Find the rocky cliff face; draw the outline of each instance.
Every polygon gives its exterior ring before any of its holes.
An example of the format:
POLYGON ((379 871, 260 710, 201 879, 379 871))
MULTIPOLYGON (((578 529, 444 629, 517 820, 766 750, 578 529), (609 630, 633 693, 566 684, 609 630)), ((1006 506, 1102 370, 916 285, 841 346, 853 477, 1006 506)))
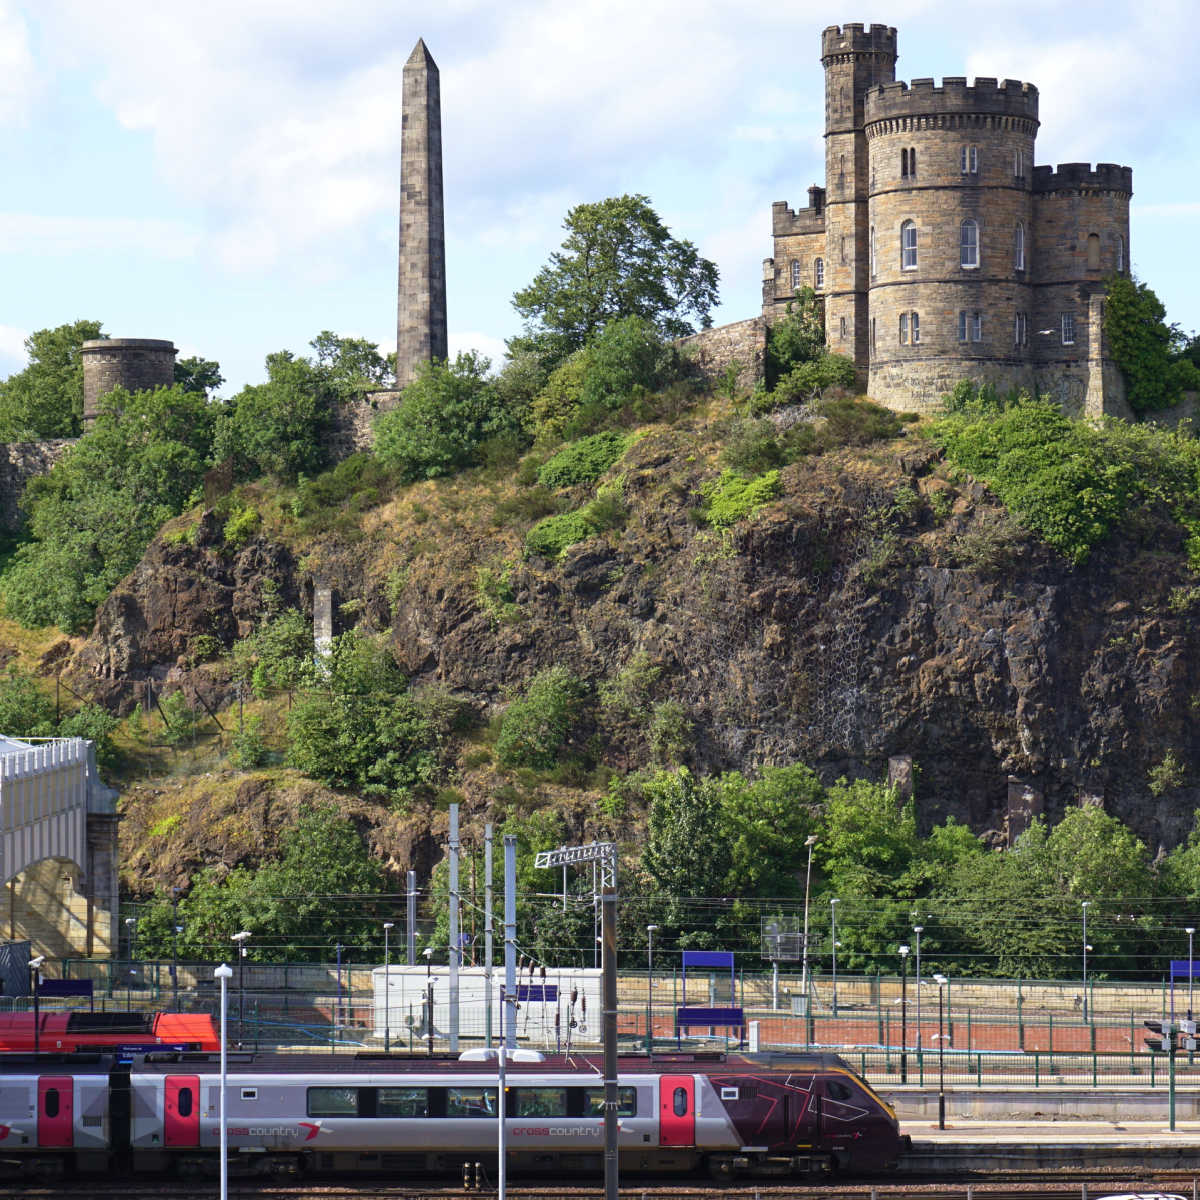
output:
MULTIPOLYGON (((629 517, 624 529, 577 544, 558 564, 520 558, 520 530, 499 523, 481 485, 425 485, 367 515, 353 540, 329 534, 298 551, 266 535, 235 555, 220 546, 220 523, 206 515, 193 545, 158 542, 101 609, 93 635, 75 659, 74 676, 113 696, 134 679, 187 675, 189 649, 202 634, 228 642, 260 612, 264 579, 289 603, 310 596, 315 572, 331 581, 358 621, 389 631, 397 659, 416 680, 439 681, 488 712, 544 666, 563 663, 596 685, 643 652, 660 668, 655 695, 683 704, 695 725, 690 758, 697 768, 742 768, 804 760, 826 775, 887 774, 889 759, 910 757, 919 771, 918 809, 926 827, 950 813, 1000 841, 1015 836, 1038 810, 1053 817, 1082 797, 1104 804, 1155 847, 1173 844, 1189 829, 1200 795, 1194 731, 1200 697, 1195 613, 1200 607, 1175 530, 1146 519, 1074 568, 1016 525, 979 485, 952 481, 934 453, 914 437, 871 450, 813 456, 783 470, 781 498, 724 533, 704 528, 692 511, 702 479, 711 477, 711 445, 687 429, 651 432, 621 462, 629 517), (487 601, 478 570, 505 564, 510 602, 501 616, 487 601), (1183 775, 1155 797, 1147 774, 1170 750, 1183 766, 1183 775)), ((614 732, 599 748, 600 757, 625 768, 646 761, 644 738, 630 730, 614 732)), ((470 802, 487 803, 486 785, 467 773, 459 785, 470 802)))

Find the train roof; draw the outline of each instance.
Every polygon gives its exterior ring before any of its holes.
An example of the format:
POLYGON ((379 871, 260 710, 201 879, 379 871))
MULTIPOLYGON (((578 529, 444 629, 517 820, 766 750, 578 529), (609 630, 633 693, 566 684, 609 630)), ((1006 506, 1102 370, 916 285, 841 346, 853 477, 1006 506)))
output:
MULTIPOLYGON (((278 1054, 232 1051, 227 1054, 227 1071, 232 1075, 251 1073, 290 1074, 469 1075, 494 1076, 497 1070, 496 1058, 465 1060, 456 1055, 363 1052, 358 1054, 278 1054)), ((851 1069, 839 1055, 826 1053, 798 1054, 778 1053, 738 1054, 673 1052, 653 1055, 620 1055, 617 1068, 621 1075, 762 1073, 776 1071, 851 1069)), ((579 1074, 594 1077, 598 1084, 603 1081, 603 1055, 589 1054, 547 1055, 540 1061, 508 1060, 506 1076, 579 1074)), ((215 1067, 220 1062, 218 1053, 150 1051, 135 1058, 134 1072, 173 1074, 215 1067)))

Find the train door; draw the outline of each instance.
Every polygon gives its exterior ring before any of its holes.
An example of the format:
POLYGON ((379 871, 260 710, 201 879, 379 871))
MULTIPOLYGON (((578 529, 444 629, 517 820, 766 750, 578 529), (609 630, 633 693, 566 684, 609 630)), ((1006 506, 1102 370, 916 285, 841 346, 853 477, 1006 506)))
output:
POLYGON ((38 1105, 37 1138, 39 1147, 70 1147, 73 1143, 73 1079, 69 1076, 44 1076, 38 1078, 38 1105))
POLYGON ((194 1147, 199 1145, 199 1077, 192 1075, 172 1075, 166 1077, 164 1095, 164 1146, 169 1147, 194 1147))
POLYGON ((660 1146, 691 1146, 695 1144, 695 1090, 693 1077, 681 1075, 662 1075, 660 1079, 660 1146))

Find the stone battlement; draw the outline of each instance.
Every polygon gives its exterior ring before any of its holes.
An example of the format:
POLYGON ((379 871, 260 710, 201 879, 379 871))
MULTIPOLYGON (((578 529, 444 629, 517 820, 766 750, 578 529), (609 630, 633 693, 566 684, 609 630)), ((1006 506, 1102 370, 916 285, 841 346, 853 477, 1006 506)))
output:
POLYGON ((881 84, 868 90, 865 99, 865 119, 867 123, 904 116, 959 113, 1018 116, 1036 121, 1038 117, 1038 91, 1035 85, 1017 80, 1007 79, 1001 82, 991 77, 979 77, 970 85, 966 77, 945 77, 939 87, 932 78, 919 78, 907 83, 900 81, 881 84))
MULTIPOLYGON (((790 208, 785 200, 772 203, 772 232, 775 237, 797 234, 818 232, 824 229, 824 207, 809 207, 797 211, 790 208)), ((825 192, 822 188, 822 200, 825 192)))
POLYGON ((1132 195, 1132 168, 1111 163, 1098 163, 1094 169, 1087 163, 1066 163, 1053 168, 1047 165, 1033 167, 1033 190, 1037 193, 1061 191, 1089 190, 1108 191, 1132 195))
POLYGON ((896 56, 897 36, 895 27, 872 23, 868 29, 861 23, 848 23, 843 26, 829 26, 822 32, 822 60, 850 53, 872 53, 896 56))

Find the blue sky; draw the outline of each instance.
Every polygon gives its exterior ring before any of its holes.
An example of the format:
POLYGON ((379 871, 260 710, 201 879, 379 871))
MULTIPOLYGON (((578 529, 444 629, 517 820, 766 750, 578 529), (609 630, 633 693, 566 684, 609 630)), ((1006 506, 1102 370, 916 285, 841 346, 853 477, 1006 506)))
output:
POLYGON ((0 213, 0 378, 24 364, 22 341, 30 331, 88 317, 114 336, 172 338, 182 352, 220 360, 231 391, 263 377, 263 356, 282 347, 301 352, 322 328, 391 345, 394 338, 401 68, 420 35, 441 67, 451 345, 497 355, 518 324, 509 302, 561 241, 561 220, 570 205, 624 192, 645 192, 676 235, 691 239, 722 271, 720 322, 756 314, 773 200, 803 205, 808 184, 822 179, 820 29, 844 21, 886 22, 899 28, 898 78, 974 74, 1029 80, 1041 89, 1038 163, 1114 161, 1134 167, 1131 262, 1185 329, 1200 328, 1194 235, 1200 208, 1200 133, 1193 53, 1198 21, 1193 3, 1069 3, 1009 0, 1002 6, 932 0, 844 9, 811 2, 750 7, 722 0, 513 0, 503 5, 466 0, 341 0, 188 0, 0 0, 0 135, 4 149, 0 213))

